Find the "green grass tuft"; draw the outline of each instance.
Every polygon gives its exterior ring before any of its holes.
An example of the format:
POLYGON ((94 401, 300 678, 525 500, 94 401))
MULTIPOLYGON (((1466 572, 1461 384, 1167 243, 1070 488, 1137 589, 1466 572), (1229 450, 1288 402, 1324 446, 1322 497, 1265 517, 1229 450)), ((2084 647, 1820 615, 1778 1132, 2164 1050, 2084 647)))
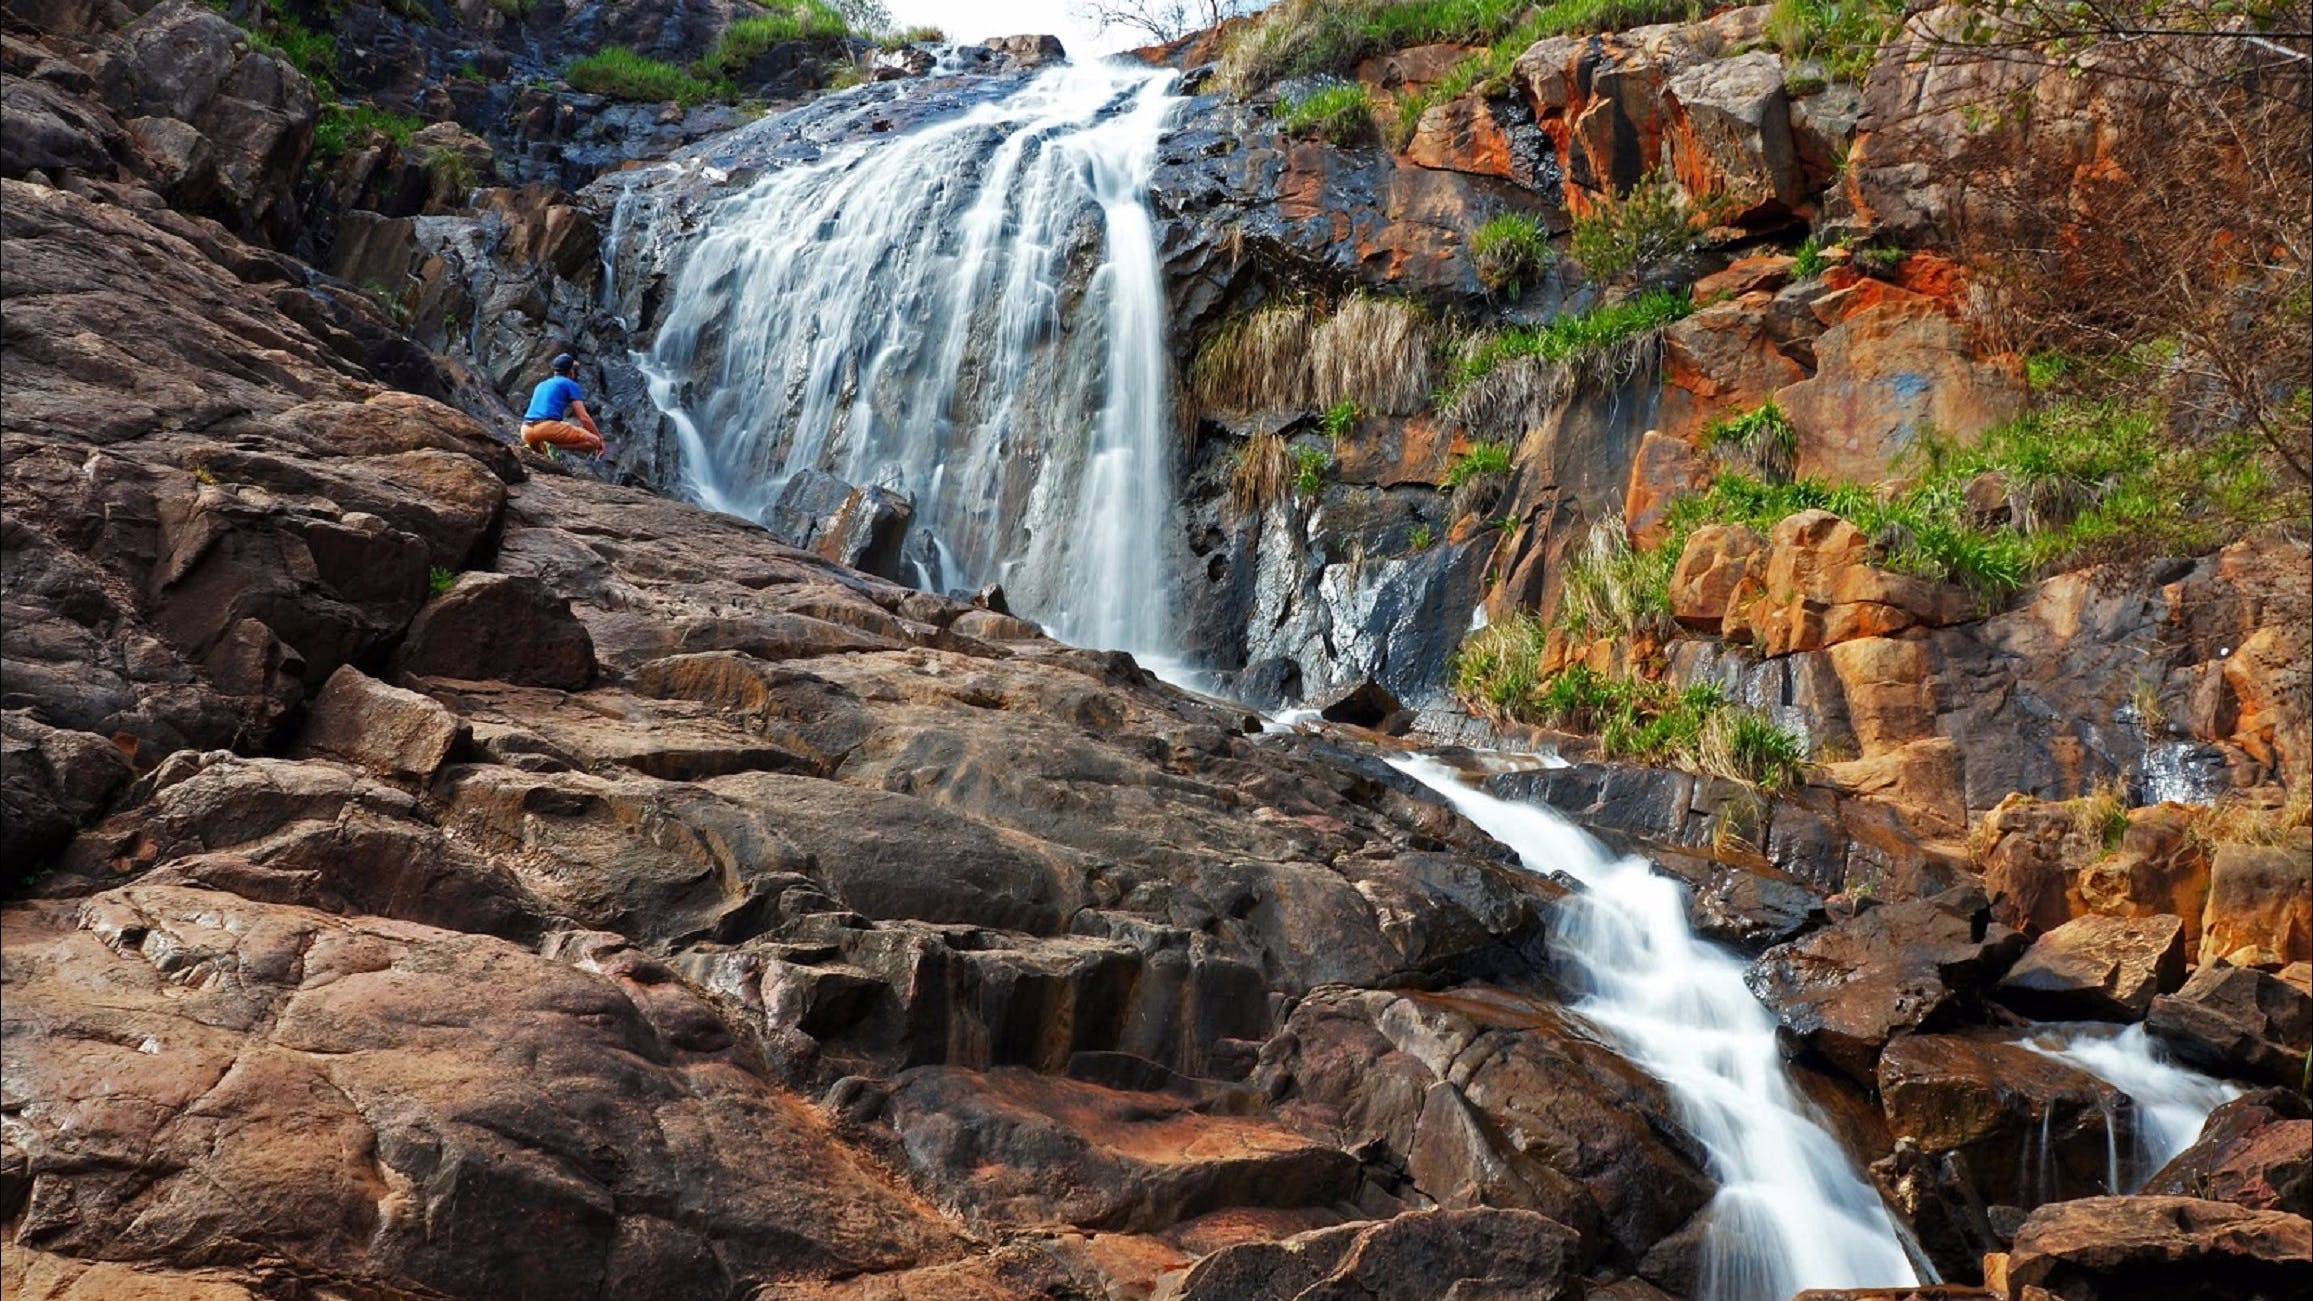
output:
POLYGON ((691 65, 690 72, 695 77, 708 81, 735 73, 776 45, 795 41, 839 39, 850 35, 850 27, 841 12, 823 0, 793 0, 772 12, 734 21, 723 31, 714 45, 691 65))
POLYGON ((1790 59, 1815 58, 1832 79, 1860 85, 1877 57, 1879 48, 1905 17, 1905 0, 1777 0, 1767 18, 1766 37, 1790 59))
POLYGON ((1798 432, 1778 405, 1771 400, 1760 407, 1743 414, 1712 422, 1701 432, 1700 449, 1738 460, 1758 478, 1773 483, 1790 482, 1796 467, 1798 432))
POLYGON ((1293 485, 1296 496, 1304 500, 1312 500, 1321 493, 1332 465, 1332 455, 1323 448, 1311 446, 1294 448, 1292 455, 1293 469, 1293 485))
POLYGON ((1321 427, 1329 438, 1338 440, 1354 430, 1363 413, 1358 403, 1352 398, 1342 398, 1326 409, 1320 417, 1321 427))
POLYGON ((610 46, 573 61, 565 70, 565 80, 576 90, 622 100, 650 103, 673 101, 688 107, 734 94, 729 82, 710 80, 620 46, 610 46))
POLYGON ((1519 213, 1503 213, 1487 220, 1473 232, 1470 245, 1477 278, 1492 292, 1514 295, 1538 279, 1553 257, 1547 231, 1535 217, 1519 213))
POLYGON ((1282 130, 1291 134, 1321 137, 1346 148, 1371 139, 1374 127, 1370 95, 1362 83, 1338 82, 1319 86, 1301 93, 1279 97, 1273 112, 1282 130))
POLYGON ((1289 77, 1348 73, 1365 57, 1419 45, 1445 43, 1487 47, 1488 71, 1470 75, 1463 89, 1489 76, 1506 74, 1512 61, 1534 41, 1553 34, 1620 30, 1649 23, 1700 16, 1701 6, 1693 0, 1561 0, 1535 7, 1526 0, 1280 0, 1230 36, 1221 61, 1221 83, 1243 97, 1289 77))
POLYGON ((1464 343, 1447 374, 1449 390, 1472 384, 1506 362, 1533 356, 1571 369, 1609 356, 1633 341, 1646 338, 1693 311, 1689 295, 1673 289, 1655 289, 1612 303, 1602 303, 1584 311, 1559 315, 1539 326, 1507 328, 1473 337, 1464 343))
POLYGON ((1443 489, 1452 490, 1481 479, 1507 477, 1512 467, 1512 455, 1509 447, 1502 443, 1480 442, 1453 459, 1441 483, 1443 489))
POLYGON ((366 103, 323 105, 316 119, 311 156, 314 164, 325 164, 343 155, 348 149, 365 143, 374 135, 382 134, 397 146, 406 146, 409 140, 424 124, 415 116, 391 112, 366 103))
POLYGON ((428 579, 429 595, 436 597, 446 594, 456 583, 460 575, 457 571, 436 566, 430 568, 428 579))

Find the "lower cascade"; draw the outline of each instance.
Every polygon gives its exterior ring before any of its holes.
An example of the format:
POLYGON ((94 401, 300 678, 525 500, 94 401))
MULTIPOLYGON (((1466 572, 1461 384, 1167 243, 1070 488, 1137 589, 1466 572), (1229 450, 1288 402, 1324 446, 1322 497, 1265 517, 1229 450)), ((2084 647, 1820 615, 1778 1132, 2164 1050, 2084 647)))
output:
POLYGON ((1014 607, 1078 644, 1162 654, 1170 646, 1165 602, 1176 439, 1169 407, 1164 294, 1155 229, 1144 199, 1162 129, 1175 104, 1171 72, 1092 62, 1040 72, 1009 94, 918 130, 838 148, 816 162, 777 169, 712 209, 682 260, 644 372, 682 447, 680 492, 709 507, 768 523, 811 473, 902 495, 911 510, 911 545, 900 576, 930 589, 966 590, 1001 581, 1014 607))
POLYGON ((1552 940, 1580 997, 1573 1010, 1603 1031, 1631 1060, 1669 1086, 1720 1182, 1704 1250, 1698 1297, 1711 1301, 1780 1301, 1805 1288, 1912 1285, 1923 1280, 1884 1205, 1787 1080, 1772 1018, 1746 988, 1742 966, 1730 955, 1696 938, 1687 920, 1677 883, 1654 874, 1641 858, 1613 856, 1582 830, 1548 807, 1507 801, 1470 787, 1448 766, 1424 755, 1392 761, 1399 770, 1435 790, 1480 828, 1515 851, 1530 871, 1565 873, 1584 887, 1561 913, 1552 940))
POLYGON ((2154 1173, 2193 1144, 2210 1112, 2242 1091, 2236 1087, 2175 1064, 2162 1052, 2141 1023, 2118 1028, 2102 1023, 2043 1025, 2022 1041, 2025 1046, 2094 1076, 2127 1095, 2135 1110, 2133 1150, 2123 1154, 2114 1143, 2108 1160, 2107 1187, 2114 1193, 2136 1193, 2154 1173))

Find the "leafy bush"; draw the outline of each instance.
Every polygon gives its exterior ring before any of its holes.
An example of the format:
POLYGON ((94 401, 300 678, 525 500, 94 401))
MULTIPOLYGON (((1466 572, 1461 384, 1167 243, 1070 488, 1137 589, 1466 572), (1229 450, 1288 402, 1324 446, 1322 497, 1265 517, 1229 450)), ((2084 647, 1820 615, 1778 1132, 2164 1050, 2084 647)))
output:
POLYGON ((1296 495, 1305 500, 1315 498, 1322 490, 1332 463, 1332 455, 1322 448, 1311 446, 1304 446, 1293 450, 1294 475, 1293 480, 1296 495))
POLYGON ((702 79, 711 79, 735 73, 777 44, 808 39, 838 39, 849 35, 850 28, 842 13, 824 0, 792 0, 769 13, 738 20, 728 26, 710 49, 691 65, 691 74, 702 79))
POLYGON ((422 120, 414 116, 387 111, 366 103, 323 105, 317 117, 313 135, 312 158, 316 164, 327 164, 357 144, 364 143, 374 134, 382 134, 398 146, 406 145, 413 134, 423 126, 422 120))
POLYGON ((1770 791, 1796 787, 1804 778, 1803 743, 1756 711, 1727 700, 1714 684, 1679 687, 1651 679, 1609 676, 1579 665, 1546 676, 1539 671, 1547 640, 1538 619, 1519 614, 1474 633, 1455 656, 1456 692, 1476 710, 1519 721, 1536 722, 1597 737, 1603 757, 1678 768, 1748 782, 1770 791))
POLYGON ((1512 468, 1512 458, 1510 448, 1504 443, 1480 442, 1453 459, 1440 485, 1446 489, 1456 489, 1480 479, 1506 477, 1512 468))
POLYGON ((1354 399, 1344 398, 1326 409, 1321 418, 1321 426, 1328 437, 1337 440, 1353 431, 1362 415, 1360 407, 1354 399))
POLYGON ((1812 233, 1796 248, 1794 273, 1797 278, 1804 280, 1820 274, 1831 264, 1824 254, 1827 249, 1841 247, 1844 242, 1841 238, 1826 242, 1817 234, 1812 233))
POLYGON ((731 95, 729 83, 708 80, 665 62, 647 57, 621 46, 611 46, 573 61, 565 68, 564 78, 574 89, 617 99, 647 103, 673 101, 687 106, 731 95))
POLYGON ((1776 0, 1767 20, 1766 35, 1788 58, 1815 57, 1833 79, 1859 84, 1876 59, 1879 48, 1905 16, 1905 0, 1776 0))
POLYGON ((1373 130, 1372 107, 1368 91, 1360 82, 1336 82, 1280 97, 1272 110, 1282 129, 1291 134, 1318 136, 1344 147, 1370 140, 1373 130))
POLYGON ((1487 220, 1472 233, 1471 249, 1478 279, 1491 291, 1514 294, 1541 274, 1553 257, 1546 229, 1534 217, 1517 213, 1504 213, 1487 220))
POLYGON ((1429 549, 1435 540, 1433 527, 1429 523, 1425 522, 1416 525, 1410 532, 1408 538, 1409 551, 1418 553, 1429 549))
POLYGON ((1501 71, 1536 39, 1553 34, 1613 30, 1696 15, 1701 7, 1692 0, 1562 0, 1534 7, 1525 0, 1281 0, 1229 35, 1221 63, 1222 85, 1243 97, 1290 76, 1348 73, 1362 59, 1391 50, 1436 43, 1490 46, 1489 59, 1501 63, 1501 71))
POLYGON ((1637 274, 1690 248, 1693 238, 1686 204, 1675 182, 1658 168, 1632 187, 1626 195, 1605 197, 1593 212, 1575 217, 1570 242, 1570 253, 1590 279, 1601 281, 1637 274))

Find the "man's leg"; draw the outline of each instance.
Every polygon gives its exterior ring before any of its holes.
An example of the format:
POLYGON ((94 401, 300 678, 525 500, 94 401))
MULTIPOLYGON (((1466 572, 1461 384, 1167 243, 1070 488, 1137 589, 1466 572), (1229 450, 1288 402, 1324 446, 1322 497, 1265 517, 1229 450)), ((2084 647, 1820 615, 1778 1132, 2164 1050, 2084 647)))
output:
POLYGON ((525 443, 535 449, 542 445, 548 445, 565 450, 593 455, 601 452, 604 446, 602 440, 582 427, 567 421, 539 421, 524 426, 522 437, 525 443))

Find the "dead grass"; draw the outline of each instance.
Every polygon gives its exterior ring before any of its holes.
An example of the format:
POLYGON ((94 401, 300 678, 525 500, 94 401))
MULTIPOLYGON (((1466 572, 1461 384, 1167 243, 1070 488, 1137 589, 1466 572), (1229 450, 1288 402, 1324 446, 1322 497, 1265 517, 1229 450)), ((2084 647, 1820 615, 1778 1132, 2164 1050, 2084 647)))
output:
POLYGON ((2117 776, 2094 783, 2085 796, 2074 802, 2075 831, 2086 841, 2108 854, 2117 849, 2128 827, 2128 800, 2125 780, 2117 776))
POLYGON ((1309 352, 1310 390, 1316 406, 1327 406, 1347 400, 1366 410, 1395 415, 1411 415, 1426 405, 1431 387, 1431 339, 1427 318, 1419 308, 1407 302, 1355 294, 1311 331, 1309 352))
POLYGON ((2289 846, 2303 841, 2313 826, 2313 784, 2301 781, 2275 802, 2269 799, 2228 795, 2197 812, 2187 825, 2187 835, 2207 849, 2222 845, 2289 846))
POLYGON ((1312 317, 1306 303, 1292 302, 1267 306, 1231 319, 1202 345, 1191 365, 1190 384, 1195 399, 1206 409, 1243 413, 1252 411, 1309 406, 1308 364, 1312 317))
POLYGON ((1260 515, 1271 504, 1287 497, 1294 487, 1296 468, 1286 438, 1277 434, 1259 434, 1251 438, 1239 451, 1228 480, 1231 507, 1242 516, 1260 515))
POLYGON ((1570 395, 1574 376, 1565 367, 1535 355, 1504 361, 1480 377, 1458 386, 1443 404, 1442 413, 1449 422, 1462 424, 1478 440, 1514 443, 1547 418, 1551 410, 1570 395))

